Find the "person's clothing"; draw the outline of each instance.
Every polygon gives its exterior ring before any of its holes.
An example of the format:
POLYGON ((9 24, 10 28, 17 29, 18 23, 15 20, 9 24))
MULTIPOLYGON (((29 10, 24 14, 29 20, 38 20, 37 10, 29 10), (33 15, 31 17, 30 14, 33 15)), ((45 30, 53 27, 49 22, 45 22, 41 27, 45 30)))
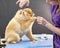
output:
MULTIPOLYGON (((54 25, 55 26, 59 28, 60 28, 60 13, 58 13, 56 12, 59 6, 57 5, 50 5, 51 12, 52 20, 52 21, 54 25)), ((54 48, 60 48, 60 36, 55 33, 53 33, 53 44, 54 48)))

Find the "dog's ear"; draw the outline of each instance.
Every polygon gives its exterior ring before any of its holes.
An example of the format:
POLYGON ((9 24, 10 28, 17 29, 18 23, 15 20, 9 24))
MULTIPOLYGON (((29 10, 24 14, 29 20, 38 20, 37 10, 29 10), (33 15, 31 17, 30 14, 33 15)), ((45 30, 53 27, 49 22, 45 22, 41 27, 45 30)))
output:
POLYGON ((25 8, 24 10, 29 14, 33 13, 31 12, 33 11, 29 8, 25 8))
POLYGON ((32 13, 32 10, 30 8, 26 8, 23 10, 30 14, 32 13))
POLYGON ((32 10, 29 8, 25 8, 24 11, 28 13, 27 14, 28 16, 32 16, 32 10))

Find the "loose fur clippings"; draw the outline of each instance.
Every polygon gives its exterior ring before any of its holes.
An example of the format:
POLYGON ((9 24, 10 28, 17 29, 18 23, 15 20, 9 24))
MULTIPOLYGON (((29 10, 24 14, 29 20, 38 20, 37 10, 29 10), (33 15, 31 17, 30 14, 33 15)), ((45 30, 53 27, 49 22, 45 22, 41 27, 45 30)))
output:
POLYGON ((16 15, 11 19, 6 28, 5 33, 5 37, 6 43, 15 43, 21 40, 22 40, 22 36, 25 35, 31 40, 34 41, 38 40, 34 37, 33 38, 32 31, 32 26, 36 18, 35 16, 34 18, 34 14, 30 8, 24 8, 26 9, 21 9, 17 11, 16 15))

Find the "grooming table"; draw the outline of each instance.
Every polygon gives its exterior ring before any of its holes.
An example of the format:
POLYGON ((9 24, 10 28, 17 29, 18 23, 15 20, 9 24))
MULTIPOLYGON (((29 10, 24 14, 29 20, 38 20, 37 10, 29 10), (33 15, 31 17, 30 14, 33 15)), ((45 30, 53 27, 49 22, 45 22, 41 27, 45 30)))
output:
POLYGON ((53 35, 49 34, 34 34, 34 36, 38 38, 38 41, 34 41, 34 42, 29 40, 26 36, 23 36, 23 41, 18 42, 15 44, 7 44, 5 48, 53 48, 53 35))

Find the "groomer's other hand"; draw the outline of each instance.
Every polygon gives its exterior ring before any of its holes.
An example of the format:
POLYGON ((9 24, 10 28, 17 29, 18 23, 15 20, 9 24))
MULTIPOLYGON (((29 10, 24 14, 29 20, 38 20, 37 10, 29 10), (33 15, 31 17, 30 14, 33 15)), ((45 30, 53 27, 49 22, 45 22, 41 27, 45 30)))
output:
POLYGON ((24 7, 22 6, 26 6, 24 5, 29 6, 29 0, 19 0, 15 3, 18 4, 19 2, 19 7, 22 8, 24 7))
POLYGON ((38 16, 37 15, 37 20, 38 24, 45 25, 49 22, 48 21, 42 17, 38 16))
POLYGON ((58 0, 46 0, 46 3, 51 4, 58 4, 58 0))

